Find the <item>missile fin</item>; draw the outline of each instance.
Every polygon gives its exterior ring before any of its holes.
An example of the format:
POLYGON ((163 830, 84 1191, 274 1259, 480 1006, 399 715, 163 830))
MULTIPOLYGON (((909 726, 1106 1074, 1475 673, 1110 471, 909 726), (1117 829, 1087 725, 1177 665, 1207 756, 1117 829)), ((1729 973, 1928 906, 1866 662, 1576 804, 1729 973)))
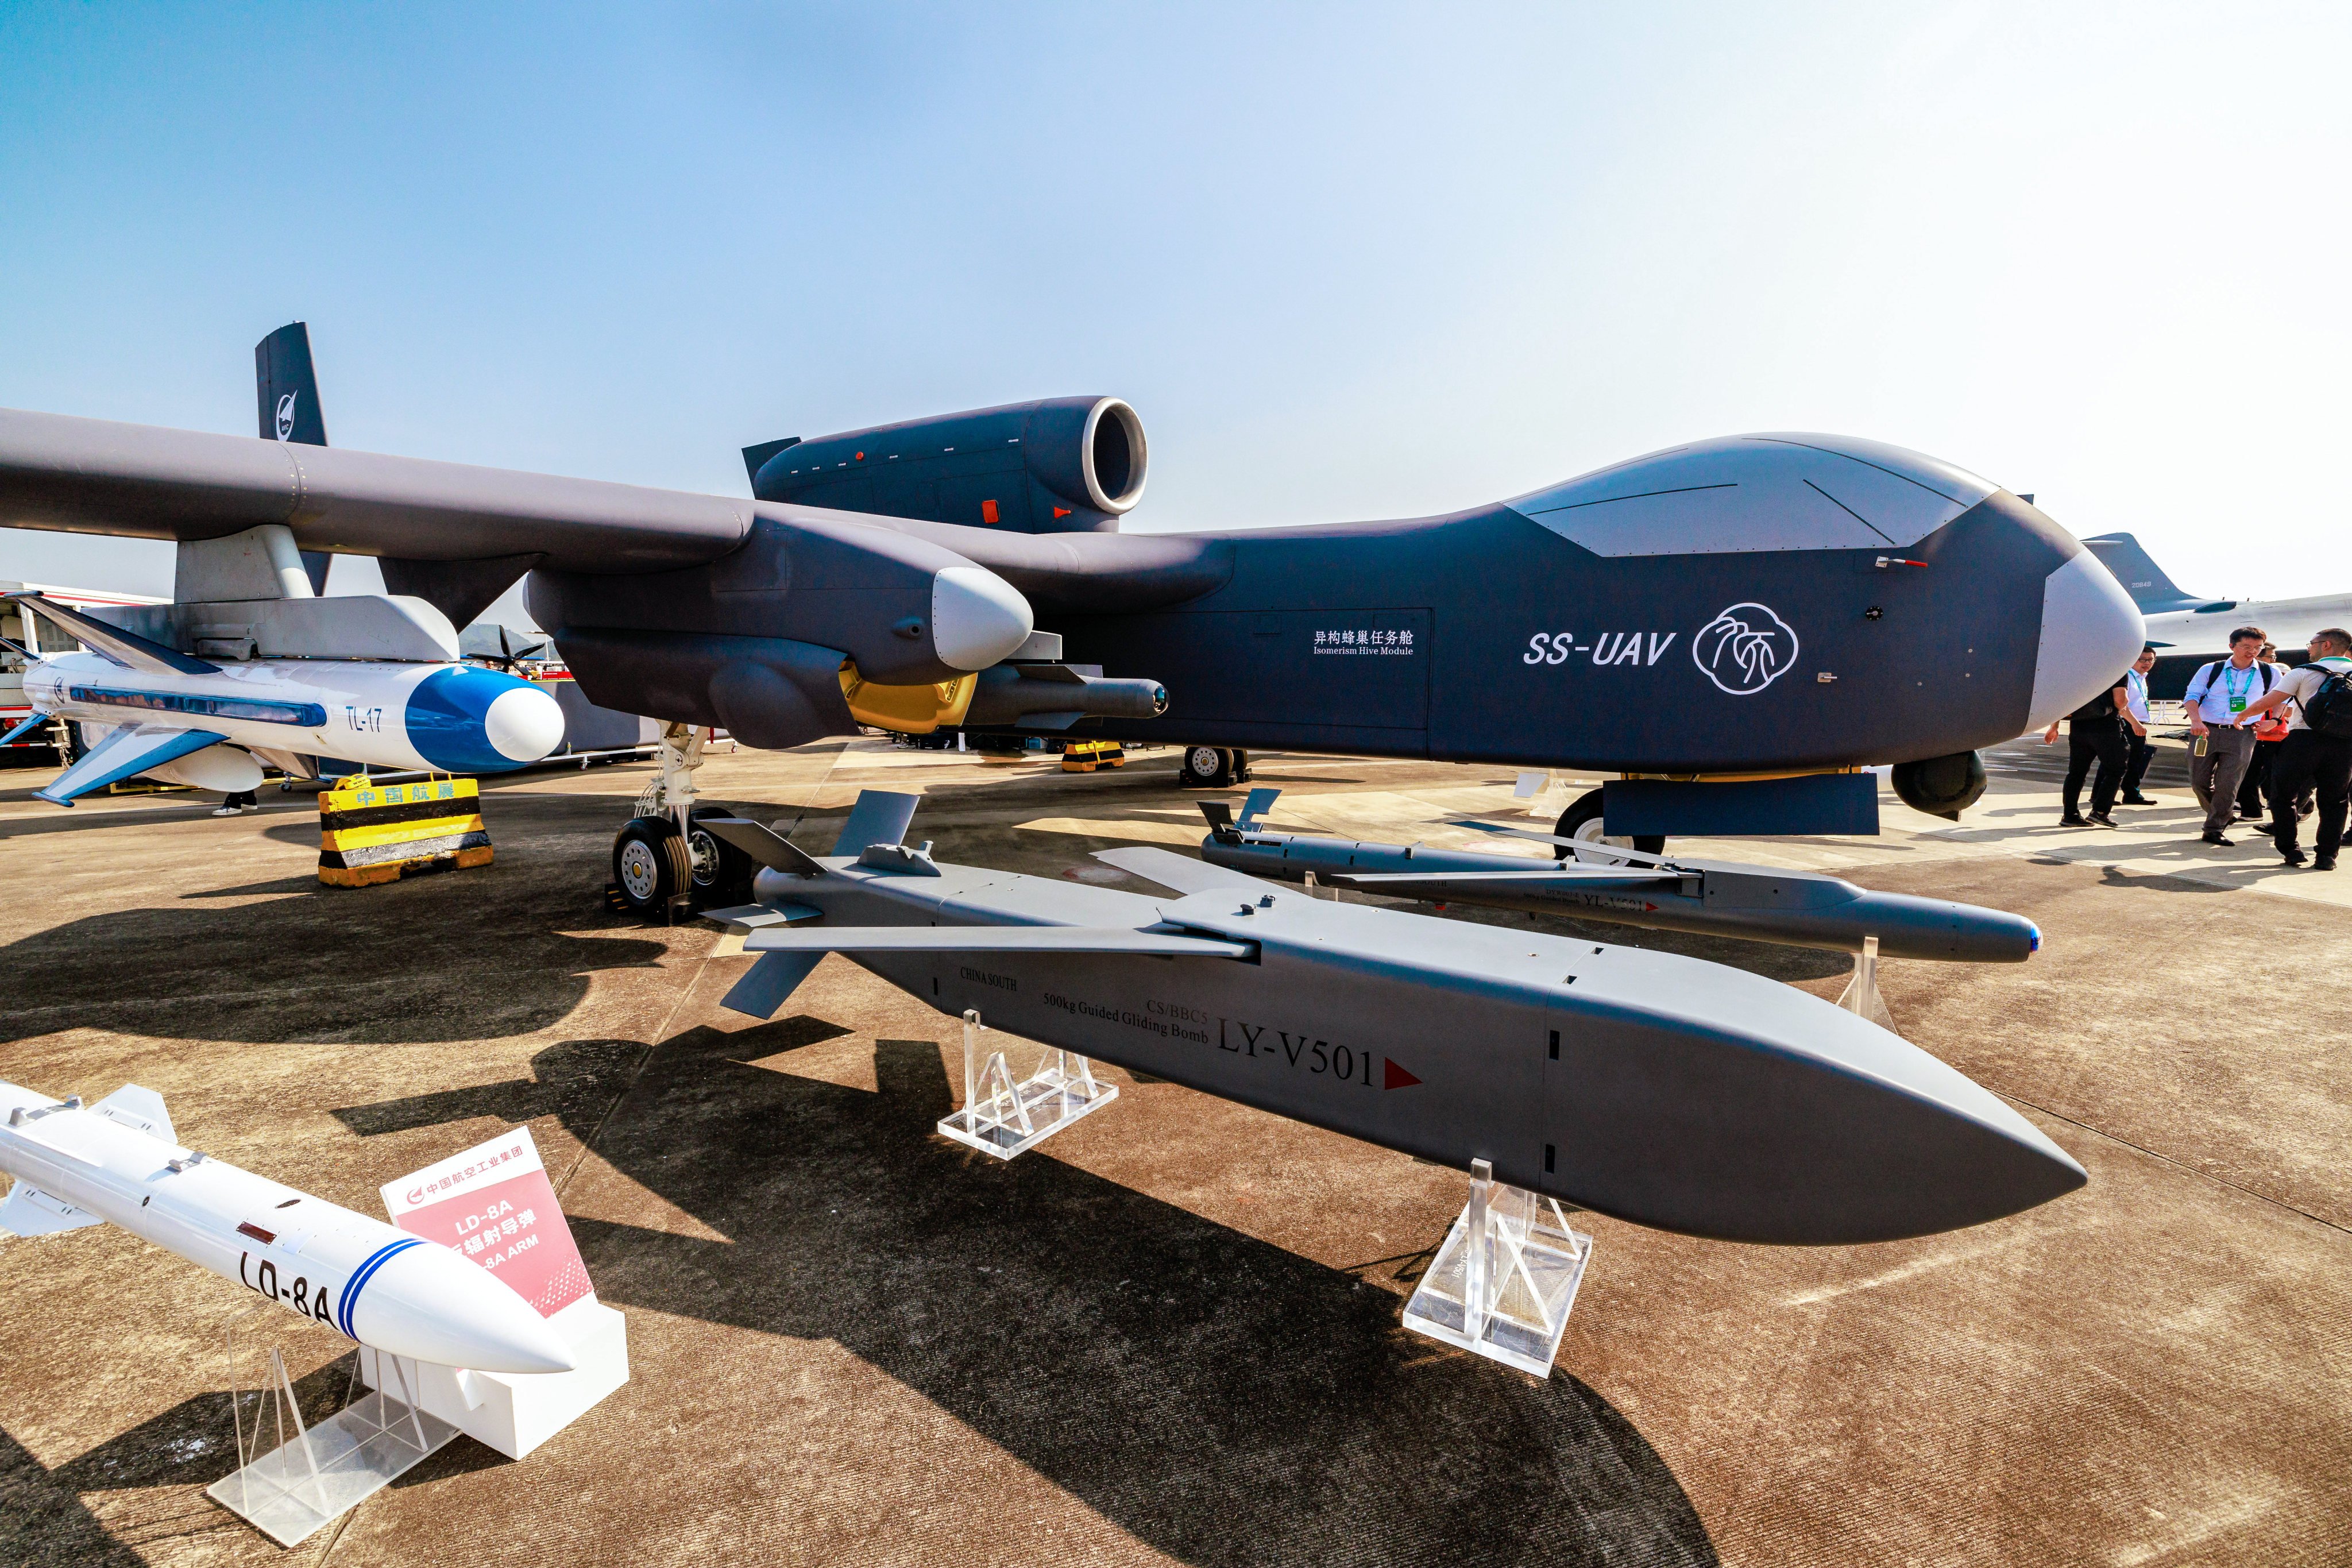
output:
POLYGON ((725 1008, 763 1020, 772 1017, 824 958, 824 952, 771 952, 763 954, 720 1000, 725 1008))
POLYGON ((91 1107, 91 1111, 170 1144, 179 1144, 162 1095, 137 1084, 126 1084, 91 1107))
POLYGON ((222 667, 151 641, 47 598, 36 591, 5 595, 5 599, 26 605, 103 656, 129 668, 149 673, 218 674, 222 667))
POLYGON ((861 792, 831 852, 835 856, 856 856, 873 844, 899 845, 921 798, 915 795, 868 789, 861 792))
POLYGON ((826 875, 826 868, 767 826, 746 818, 707 816, 696 819, 698 824, 769 868, 798 876, 812 877, 826 875))
POLYGON ((35 792, 35 797, 58 805, 67 805, 82 795, 224 742, 222 734, 201 730, 182 730, 145 723, 119 728, 111 732, 46 787, 35 792))
POLYGON ((76 1209, 19 1180, 14 1184, 5 1201, 0 1203, 0 1228, 23 1237, 58 1233, 104 1223, 99 1215, 76 1209))

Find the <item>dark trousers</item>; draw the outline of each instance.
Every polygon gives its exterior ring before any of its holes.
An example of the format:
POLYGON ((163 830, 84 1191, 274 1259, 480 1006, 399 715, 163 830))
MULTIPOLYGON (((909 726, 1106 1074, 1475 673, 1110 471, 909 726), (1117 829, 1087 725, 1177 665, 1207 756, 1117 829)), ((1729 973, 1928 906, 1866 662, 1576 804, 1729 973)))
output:
POLYGON ((2112 807, 2126 764, 2126 731, 2120 724, 2069 721, 2069 765, 2064 783, 2064 814, 2069 817, 2080 815, 2079 802, 2084 784, 2095 761, 2098 771, 2091 785, 2091 813, 2095 816, 2108 815, 2112 807))
POLYGON ((2128 759, 2123 774, 2121 794, 2127 798, 2141 795, 2141 784, 2153 756, 2153 747, 2147 740, 2135 733, 2128 738, 2128 759))
POLYGON ((2258 820, 2263 813, 2268 797, 2268 784, 2273 772, 2278 751, 2284 743, 2283 740, 2273 742, 2257 741, 2238 795, 2240 816, 2249 820, 2258 820))
POLYGON ((2352 791, 2352 742, 2324 737, 2309 730, 2295 730, 2280 743, 2271 779, 2272 836, 2282 853, 2296 847, 2298 821, 2294 804, 2305 789, 2316 789, 2315 853, 2322 861, 2335 859, 2344 835, 2347 813, 2347 793, 2352 791))

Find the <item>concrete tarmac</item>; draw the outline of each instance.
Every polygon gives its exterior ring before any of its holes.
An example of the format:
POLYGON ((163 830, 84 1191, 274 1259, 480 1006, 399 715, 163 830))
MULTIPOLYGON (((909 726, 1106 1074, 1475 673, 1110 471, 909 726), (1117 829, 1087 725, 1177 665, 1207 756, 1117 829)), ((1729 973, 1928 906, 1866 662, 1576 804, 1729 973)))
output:
MULTIPOLYGON (((1407 1335, 1397 1311, 1465 1196, 1464 1175, 1112 1068, 1120 1100, 1007 1165, 934 1136, 961 1068, 957 1026, 835 957, 767 1025, 717 1007, 749 958, 714 958, 712 927, 648 928, 602 909, 611 838, 649 773, 636 764, 484 781, 495 866, 367 890, 320 888, 312 797, 266 791, 261 813, 220 821, 187 793, 92 798, 69 813, 28 799, 47 772, 0 773, 0 1077, 92 1098, 131 1079, 161 1091, 194 1147, 370 1212, 378 1184, 528 1120, 605 1300, 629 1316, 631 1384, 519 1465, 463 1439, 302 1546, 283 1553, 201 1494, 234 1464, 220 1330, 247 1302, 234 1286, 111 1229, 0 1243, 0 1563, 1906 1563, 2307 1564, 2352 1563, 2352 882, 2281 868, 2263 842, 2209 849, 2173 757, 2118 830, 2060 830, 2049 755, 2027 741, 1995 753, 1993 791, 1956 826, 1885 802, 1879 838, 1710 842, 1711 854, 1831 868, 1871 887, 1967 899, 2030 915, 2047 945, 2025 966, 1883 965, 1882 988, 1905 1034, 2016 1103, 2091 1171, 2083 1193, 1969 1232, 1864 1248, 1768 1249, 1693 1241, 1587 1216, 1597 1251, 1549 1382, 1407 1335)), ((705 791, 824 850, 859 787, 921 790, 914 832, 943 858, 1135 887, 1086 853, 1121 843, 1196 844, 1203 827, 1166 751, 1093 776, 857 742, 715 758, 705 791)), ((1506 768, 1271 755, 1256 781, 1284 787, 1275 825, 1365 837, 1467 843, 1444 819, 1467 810, 1530 819, 1506 768)), ((1705 955, 1834 996, 1842 957, 1480 910, 1454 914, 1705 955)), ((340 1338, 286 1318, 269 1322, 318 1414, 341 1403, 340 1338)))

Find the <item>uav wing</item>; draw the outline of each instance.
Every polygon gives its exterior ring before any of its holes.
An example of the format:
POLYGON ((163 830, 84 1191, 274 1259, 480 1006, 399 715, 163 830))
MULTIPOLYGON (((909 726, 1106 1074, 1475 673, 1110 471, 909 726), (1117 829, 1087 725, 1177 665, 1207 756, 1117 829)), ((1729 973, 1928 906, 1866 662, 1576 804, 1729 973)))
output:
POLYGON ((1139 956, 1246 958, 1254 951, 1251 944, 1150 930, 1057 926, 815 928, 756 931, 746 940, 746 950, 768 952, 938 952, 1069 954, 1123 954, 1139 956))
POLYGON ((762 955, 720 1002, 725 1008, 759 1018, 772 1018, 827 952, 1026 952, 1064 954, 1105 953, 1163 957, 1248 958, 1251 944, 1136 929, 1097 929, 1055 926, 827 928, 819 925, 804 930, 753 929, 743 946, 762 955))
POLYGON ((1139 846, 1094 852, 1093 858, 1135 876, 1186 895, 1232 889, 1260 892, 1273 884, 1243 872, 1210 864, 1160 848, 1139 846))

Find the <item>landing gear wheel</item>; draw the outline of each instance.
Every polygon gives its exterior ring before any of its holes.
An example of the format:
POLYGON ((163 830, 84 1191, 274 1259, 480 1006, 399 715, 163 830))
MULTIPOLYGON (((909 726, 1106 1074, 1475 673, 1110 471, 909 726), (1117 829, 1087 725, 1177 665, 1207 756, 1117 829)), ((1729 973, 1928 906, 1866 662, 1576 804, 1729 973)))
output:
POLYGON ((689 889, 690 864, 687 847, 671 823, 635 817, 617 835, 613 851, 614 883, 623 902, 633 911, 647 917, 667 914, 669 898, 689 889))
POLYGON ((1621 858, 1605 853, 1609 847, 1626 848, 1653 855, 1664 852, 1664 836, 1605 837, 1602 831, 1603 791, 1595 788, 1580 797, 1559 816, 1555 830, 1556 837, 1591 845, 1591 850, 1580 848, 1570 851, 1579 862, 1610 865, 1627 863, 1621 858))
POLYGON ((722 908, 749 902, 757 866, 747 854, 701 826, 698 819, 709 816, 729 816, 734 815, 721 806, 698 805, 689 810, 689 828, 685 841, 691 889, 699 907, 722 908))
POLYGON ((1206 746, 1187 747, 1182 754, 1181 772, 1182 786, 1192 788, 1223 788, 1234 782, 1236 753, 1224 749, 1206 746))

